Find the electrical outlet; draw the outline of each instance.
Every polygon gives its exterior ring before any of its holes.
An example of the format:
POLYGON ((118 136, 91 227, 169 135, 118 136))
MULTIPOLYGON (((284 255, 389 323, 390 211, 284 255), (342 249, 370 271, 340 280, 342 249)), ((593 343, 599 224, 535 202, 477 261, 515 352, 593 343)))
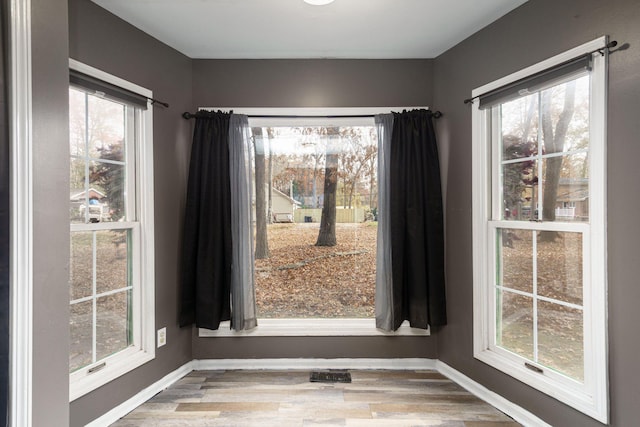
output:
POLYGON ((167 340, 166 333, 166 327, 163 327, 157 331, 157 346, 158 348, 165 345, 167 340))

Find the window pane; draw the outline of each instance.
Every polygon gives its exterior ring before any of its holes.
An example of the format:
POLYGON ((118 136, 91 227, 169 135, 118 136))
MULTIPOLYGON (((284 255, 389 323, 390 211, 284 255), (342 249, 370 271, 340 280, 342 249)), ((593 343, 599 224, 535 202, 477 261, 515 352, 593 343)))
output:
POLYGON ((125 106, 116 102, 89 95, 88 100, 89 153, 92 158, 101 159, 106 159, 118 161, 124 161, 125 119, 124 121, 125 106))
POLYGON ((583 311, 543 301, 538 301, 538 353, 539 363, 567 375, 572 378, 580 381, 584 380, 584 364, 583 355, 584 351, 583 334, 583 311))
POLYGON ((543 152, 549 154, 584 149, 588 149, 589 143, 589 75, 554 86, 540 92, 540 109, 543 152))
POLYGON ((502 347, 519 355, 529 359, 533 359, 533 300, 529 297, 516 294, 506 291, 497 291, 497 299, 497 344, 502 347))
POLYGON ((583 268, 582 233, 544 231, 539 233, 537 249, 537 272, 538 294, 545 297, 575 304, 582 305, 583 299, 583 277, 582 272, 583 268))
POLYGON ((543 159, 543 208, 544 221, 589 221, 589 193, 588 156, 586 152, 570 155, 543 159))
POLYGON ((538 130, 538 95, 537 93, 502 104, 501 111, 502 159, 507 160, 528 157, 536 154, 537 150, 538 130))
POLYGON ((130 268, 129 261, 129 248, 130 230, 107 230, 107 231, 96 231, 96 286, 98 294, 126 287, 130 285, 129 280, 129 272, 130 268))
POLYGON ((93 233, 89 232, 71 232, 70 247, 70 300, 74 300, 90 296, 92 295, 93 283, 93 233))
POLYGON ((70 307, 70 346, 69 367, 70 373, 77 370, 92 363, 92 338, 93 324, 92 301, 88 301, 83 303, 73 304, 70 307))
POLYGON ((70 222, 75 223, 91 223, 109 221, 117 221, 125 217, 125 190, 126 186, 125 165, 126 156, 125 119, 126 107, 119 103, 86 94, 80 90, 70 89, 70 151, 72 156, 70 162, 70 222), (89 156, 102 161, 90 161, 89 156))
POLYGON ((102 359, 128 347, 132 342, 131 333, 130 316, 130 290, 99 298, 97 300, 96 346, 97 356, 97 360, 102 359))
POLYGON ((538 191, 538 162, 534 160, 530 160, 521 162, 509 163, 502 166, 502 181, 503 219, 508 220, 516 220, 527 221, 537 219, 537 209, 539 196, 538 191))
POLYGON ((89 201, 90 207, 90 211, 89 222, 110 221, 118 221, 125 218, 125 177, 125 169, 124 165, 95 161, 90 162, 90 187, 97 196, 89 201))
POLYGON ((499 265, 498 274, 502 276, 499 279, 499 284, 505 287, 531 293, 533 292, 533 266, 532 253, 533 255, 532 231, 511 229, 502 229, 498 231, 498 247, 500 251, 498 255, 499 265))
POLYGON ((374 308, 377 222, 377 139, 374 127, 278 127, 253 129, 256 145, 254 172, 256 195, 256 304, 259 318, 296 318, 373 317, 374 308), (325 191, 325 175, 328 169, 335 188, 335 246, 316 246, 325 197, 331 197, 325 191))

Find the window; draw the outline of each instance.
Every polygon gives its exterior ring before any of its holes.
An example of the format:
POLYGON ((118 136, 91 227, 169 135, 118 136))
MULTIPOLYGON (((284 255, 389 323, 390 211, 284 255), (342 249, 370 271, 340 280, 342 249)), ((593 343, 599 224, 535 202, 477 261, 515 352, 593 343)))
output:
POLYGON ((71 345, 69 359, 71 401, 126 372, 154 358, 154 299, 152 195, 151 109, 146 108, 146 97, 152 97, 149 91, 72 60, 69 92, 70 123, 70 197, 69 202, 70 234, 70 325, 71 345))
POLYGON ((305 108, 284 109, 232 108, 235 113, 248 115, 254 141, 253 178, 254 187, 253 216, 256 227, 256 254, 260 253, 262 245, 266 240, 271 257, 256 260, 255 285, 258 327, 248 331, 230 331, 226 323, 217 330, 200 329, 199 336, 340 336, 367 335, 429 335, 428 330, 410 328, 407 321, 395 334, 376 330, 374 312, 377 230, 377 135, 372 114, 384 112, 379 108, 337 108, 327 109, 305 108), (319 233, 325 194, 325 174, 331 165, 335 166, 336 246, 315 246, 319 233), (261 234, 257 214, 263 210, 267 233, 261 234), (261 185, 256 178, 256 167, 266 176, 261 185), (322 116, 348 116, 330 119, 322 116))
POLYGON ((474 260, 474 348, 475 357, 601 421, 607 422, 606 305, 605 176, 605 56, 599 53, 589 54, 605 44, 604 38, 584 45, 474 91, 472 95, 483 94, 473 108, 474 133, 473 172, 474 260))
POLYGON ((300 126, 254 127, 252 131, 256 149, 254 173, 256 192, 254 208, 257 228, 256 239, 256 292, 257 314, 261 318, 374 318, 374 304, 376 269, 376 242, 377 224, 376 217, 377 145, 376 129, 371 126, 300 126), (325 203, 332 203, 334 207, 333 231, 325 234, 319 231, 325 203))

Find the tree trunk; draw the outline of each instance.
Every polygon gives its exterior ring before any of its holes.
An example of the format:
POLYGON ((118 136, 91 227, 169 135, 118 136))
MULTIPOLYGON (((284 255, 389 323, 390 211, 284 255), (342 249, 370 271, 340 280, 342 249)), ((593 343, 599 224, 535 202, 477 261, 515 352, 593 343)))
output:
POLYGON ((267 219, 265 185, 265 159, 264 142, 261 128, 253 128, 255 151, 255 175, 256 197, 256 238, 255 259, 264 259, 269 257, 268 239, 267 230, 267 219))
POLYGON ((532 126, 533 116, 538 110, 536 107, 536 96, 531 96, 530 102, 527 111, 526 115, 525 124, 523 131, 521 142, 526 144, 529 140, 529 134, 532 126))
POLYGON ((375 186, 374 176, 373 173, 370 175, 369 184, 369 201, 368 205, 370 210, 373 209, 374 186, 375 186))
POLYGON ((347 190, 348 186, 347 182, 347 178, 346 175, 343 179, 342 192, 342 201, 341 205, 343 209, 346 205, 347 207, 347 199, 348 201, 347 194, 347 190))
MULTIPOLYGON (((542 119, 542 126, 545 154, 558 153, 563 151, 565 143, 567 132, 575 110, 575 82, 570 82, 566 84, 564 104, 563 109, 558 119, 554 133, 551 112, 551 96, 550 91, 543 92, 541 97, 542 119)), ((546 159, 546 166, 544 184, 542 217, 543 221, 555 221, 555 209, 557 200, 559 180, 562 168, 563 156, 559 156, 546 159)), ((554 241, 558 236, 557 232, 546 231, 540 233, 540 241, 554 241)))
POLYGON ((272 196, 273 190, 272 186, 273 178, 273 160, 271 147, 274 137, 273 128, 268 127, 267 131, 269 143, 269 154, 268 177, 268 206, 267 213, 268 223, 271 224, 273 223, 273 217, 272 196))
POLYGON ((318 165, 314 166, 313 177, 313 188, 312 201, 312 205, 311 203, 312 208, 317 208, 318 204, 317 197, 317 166, 318 165))
POLYGON ((335 139, 338 138, 338 128, 328 128, 327 132, 329 140, 327 146, 324 185, 324 200, 321 219, 320 229, 317 241, 315 246, 334 246, 337 244, 336 233, 336 201, 338 170, 338 155, 333 148, 336 146, 335 139))

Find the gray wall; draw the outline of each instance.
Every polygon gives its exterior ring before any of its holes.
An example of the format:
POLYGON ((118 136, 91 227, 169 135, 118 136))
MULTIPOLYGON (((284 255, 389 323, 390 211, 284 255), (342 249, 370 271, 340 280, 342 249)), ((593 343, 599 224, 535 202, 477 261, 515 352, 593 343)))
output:
POLYGON ((630 42, 630 50, 613 54, 610 58, 608 117, 608 259, 609 281, 609 332, 611 423, 616 426, 637 425, 637 407, 640 400, 640 371, 637 366, 640 343, 637 326, 640 322, 640 301, 638 244, 640 236, 636 213, 640 211, 640 200, 638 196, 640 145, 638 141, 640 129, 640 4, 637 0, 532 0, 437 58, 434 69, 435 105, 445 113, 439 124, 439 140, 446 169, 445 183, 447 196, 446 233, 449 325, 439 333, 439 358, 497 393, 533 412, 554 426, 592 426, 601 424, 572 409, 473 359, 472 316, 471 155, 471 109, 462 102, 477 87, 602 35, 607 34, 620 43, 630 42))
MULTIPOLYGON (((193 89, 194 108, 203 106, 216 107, 340 107, 429 106, 433 104, 432 72, 433 60, 317 60, 194 60, 193 89)), ((194 334, 193 355, 196 359, 235 358, 318 358, 363 357, 377 358, 414 357, 437 358, 436 336, 429 337, 330 337, 208 338, 199 338, 194 334)))
POLYGON ((33 426, 50 426, 53 419, 61 425, 66 425, 69 416, 68 401, 68 354, 69 338, 68 297, 68 251, 69 245, 68 200, 68 77, 67 0, 33 0, 31 4, 32 46, 32 78, 33 196, 33 426))
MULTIPOLYGON (((171 108, 153 107, 154 118, 155 220, 156 329, 167 326, 167 345, 156 350, 155 360, 95 391, 71 403, 71 426, 83 425, 112 408, 192 359, 191 352, 191 330, 178 328, 178 286, 182 220, 190 146, 190 124, 180 117, 181 112, 191 109, 191 60, 124 22, 88 0, 69 0, 69 56, 80 61, 152 90, 155 98, 169 103, 171 108)), ((65 61, 64 55, 61 50, 56 54, 65 61)), ((69 173, 65 171, 60 174, 65 178, 69 173)), ((66 82, 63 89, 66 98, 66 82)))
POLYGON ((317 59, 299 60, 194 60, 193 99, 195 106, 236 107, 294 107, 429 106, 433 99, 432 76, 432 60, 339 60, 317 59))
POLYGON ((433 358, 437 358, 436 337, 390 337, 386 336, 378 337, 258 337, 226 338, 198 338, 194 334, 193 355, 194 359, 221 359, 230 358, 234 359, 275 358, 433 358))

